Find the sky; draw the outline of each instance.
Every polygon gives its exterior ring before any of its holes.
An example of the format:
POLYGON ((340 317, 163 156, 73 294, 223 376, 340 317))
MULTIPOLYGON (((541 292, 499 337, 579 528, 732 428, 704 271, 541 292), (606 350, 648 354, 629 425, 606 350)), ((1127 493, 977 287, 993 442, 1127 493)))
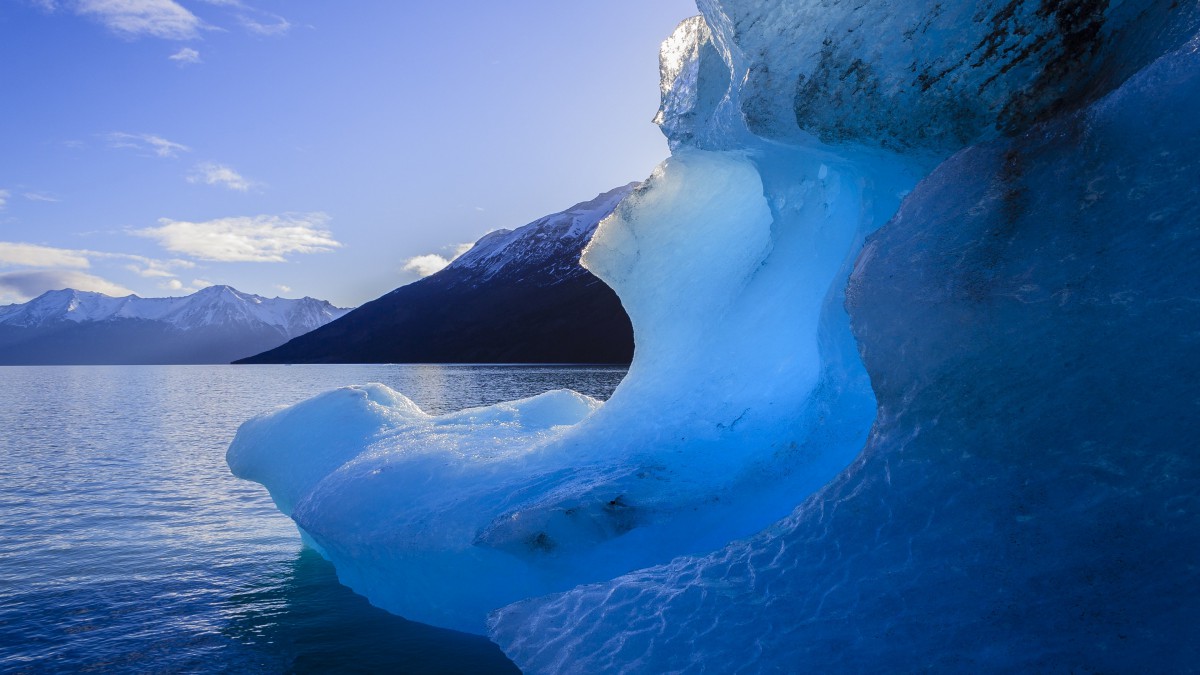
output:
POLYGON ((0 304, 25 301, 47 290, 69 287, 117 295, 182 296, 212 283, 271 297, 315 297, 354 307, 433 271, 491 229, 517 227, 646 175, 668 154, 666 142, 651 120, 658 106, 658 47, 680 21, 696 13, 693 0, 368 1, 288 0, 0 0, 0 296, 0 304))

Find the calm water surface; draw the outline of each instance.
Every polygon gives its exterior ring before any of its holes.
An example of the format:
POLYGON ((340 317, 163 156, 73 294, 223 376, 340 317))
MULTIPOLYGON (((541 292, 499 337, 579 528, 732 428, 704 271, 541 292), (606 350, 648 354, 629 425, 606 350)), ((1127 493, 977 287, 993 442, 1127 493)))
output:
POLYGON ((234 478, 225 466, 224 453, 239 424, 250 417, 339 386, 379 381, 409 396, 429 412, 438 413, 527 396, 563 386, 605 399, 624 375, 624 369, 599 367, 298 365, 265 366, 0 367, 0 671, 307 672, 323 671, 477 673, 516 671, 514 666, 486 639, 409 622, 375 608, 337 582, 332 566, 301 544, 292 522, 278 512, 261 486, 234 478))

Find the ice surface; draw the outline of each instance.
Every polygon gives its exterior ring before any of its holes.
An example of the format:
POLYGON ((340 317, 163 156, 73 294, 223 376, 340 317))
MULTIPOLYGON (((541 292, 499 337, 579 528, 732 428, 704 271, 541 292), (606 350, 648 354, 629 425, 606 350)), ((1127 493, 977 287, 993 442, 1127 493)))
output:
POLYGON ((1200 495, 1199 410, 1200 283, 1194 271, 1200 251, 1200 41, 1193 41, 1085 111, 1036 127, 1018 138, 966 149, 941 166, 910 195, 893 221, 870 238, 849 284, 848 306, 879 403, 879 416, 864 452, 849 469, 768 531, 707 556, 685 557, 603 583, 509 606, 493 617, 493 636, 526 672, 1187 672, 1200 660, 1196 638, 1200 495))

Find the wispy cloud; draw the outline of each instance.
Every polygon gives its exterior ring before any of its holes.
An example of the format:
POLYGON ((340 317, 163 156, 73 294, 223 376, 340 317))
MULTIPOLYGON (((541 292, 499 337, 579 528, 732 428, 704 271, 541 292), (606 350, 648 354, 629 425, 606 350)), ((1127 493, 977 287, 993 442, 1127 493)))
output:
POLYGON ((115 33, 124 37, 132 38, 147 36, 171 40, 186 40, 196 38, 204 24, 199 18, 173 0, 77 0, 74 6, 77 13, 95 19, 115 33))
POLYGON ((196 263, 187 260, 177 259, 162 260, 134 254, 105 252, 82 249, 68 249, 21 242, 0 242, 0 265, 9 266, 47 268, 68 268, 85 269, 91 267, 94 260, 111 260, 125 263, 124 268, 140 276, 150 278, 168 278, 176 276, 175 270, 196 268, 196 263))
POLYGON ((187 180, 192 183, 201 183, 209 185, 215 185, 242 192, 247 191, 256 184, 241 175, 231 167, 213 162, 202 162, 194 167, 192 173, 188 175, 187 180))
POLYGON ((104 137, 112 148, 132 149, 144 153, 150 153, 161 158, 175 158, 182 152, 187 152, 191 150, 188 146, 168 140, 158 135, 142 133, 111 132, 104 137))
POLYGON ((326 252, 342 246, 325 227, 330 217, 322 213, 305 214, 263 215, 224 218, 201 222, 176 221, 164 218, 159 220, 159 227, 136 230, 133 234, 154 239, 167 250, 202 260, 225 262, 285 262, 289 254, 304 254, 326 252))
POLYGON ((26 192, 21 196, 30 201, 54 203, 60 202, 61 200, 49 194, 36 192, 26 192))
POLYGON ((163 261, 140 256, 124 255, 114 255, 118 257, 134 261, 124 267, 128 270, 145 278, 172 278, 176 276, 175 269, 190 269, 196 267, 195 263, 186 260, 174 259, 163 261))
POLYGON ((292 24, 283 17, 276 15, 267 15, 263 14, 270 17, 268 22, 262 22, 245 15, 238 16, 238 19, 241 24, 248 32, 262 36, 277 36, 285 34, 292 28, 292 24))
POLYGON ((44 246, 33 244, 10 242, 0 242, 0 264, 33 267, 52 267, 85 268, 90 267, 90 262, 85 252, 44 246))
MULTIPOLYGON (((112 295, 126 295, 131 292, 126 288, 96 275, 80 271, 102 262, 123 263, 123 269, 145 278, 161 279, 163 288, 184 288, 177 278, 177 271, 198 267, 194 262, 177 258, 164 260, 133 254, 62 248, 19 242, 0 242, 0 268, 9 267, 26 268, 9 271, 0 275, 6 282, 0 284, 0 298, 18 298, 11 301, 22 301, 46 291, 70 287, 75 289, 96 291, 112 295)), ((189 288, 195 290, 211 284, 202 280, 194 280, 189 288)))
POLYGON ((68 288, 84 291, 92 291, 118 297, 134 294, 131 290, 101 277, 73 270, 33 270, 4 273, 0 274, 0 291, 7 291, 6 295, 13 295, 18 302, 29 300, 47 291, 68 288))
POLYGON ((263 36, 276 36, 286 34, 293 26, 286 18, 270 12, 258 9, 240 0, 198 0, 207 4, 212 5, 231 8, 237 11, 236 19, 248 32, 263 36))
POLYGON ((0 211, 6 207, 8 199, 10 196, 9 190, 5 189, 0 189, 0 211))
POLYGON ((189 47, 185 47, 180 49, 176 52, 167 57, 170 60, 175 61, 181 65, 198 64, 202 62, 199 51, 189 47))
POLYGON ((293 290, 291 287, 283 284, 275 284, 273 287, 283 293, 289 293, 293 290))
POLYGON ((420 255, 409 258, 405 261, 402 269, 407 272, 412 272, 423 278, 431 275, 445 268, 454 260, 473 247, 473 243, 462 243, 447 248, 453 250, 449 255, 433 254, 420 255))
MULTIPOLYGON (((128 39, 147 37, 178 41, 198 39, 202 31, 224 29, 202 19, 175 0, 26 0, 51 14, 59 10, 90 18, 119 36, 128 39)), ((201 3, 217 8, 217 16, 227 24, 236 22, 247 33, 260 36, 281 36, 293 29, 293 24, 284 17, 257 8, 239 0, 189 0, 188 4, 201 3)), ((194 49, 182 49, 169 57, 182 65, 200 62, 199 53, 194 49)))

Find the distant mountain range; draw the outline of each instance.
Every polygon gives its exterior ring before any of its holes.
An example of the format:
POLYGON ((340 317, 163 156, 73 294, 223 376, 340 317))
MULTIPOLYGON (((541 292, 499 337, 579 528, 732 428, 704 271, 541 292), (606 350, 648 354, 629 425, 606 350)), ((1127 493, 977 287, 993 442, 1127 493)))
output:
POLYGON ((368 303, 333 322, 240 363, 444 363, 628 363, 633 353, 632 327, 615 293, 578 263, 597 226, 636 185, 631 183, 514 230, 499 230, 488 234, 443 270, 368 303))
POLYGON ((50 291, 26 303, 0 307, 0 364, 176 364, 225 363, 269 349, 336 319, 349 311, 315 299, 271 299, 241 292, 228 286, 213 286, 180 298, 143 298, 133 295, 121 298, 70 289, 50 291))

